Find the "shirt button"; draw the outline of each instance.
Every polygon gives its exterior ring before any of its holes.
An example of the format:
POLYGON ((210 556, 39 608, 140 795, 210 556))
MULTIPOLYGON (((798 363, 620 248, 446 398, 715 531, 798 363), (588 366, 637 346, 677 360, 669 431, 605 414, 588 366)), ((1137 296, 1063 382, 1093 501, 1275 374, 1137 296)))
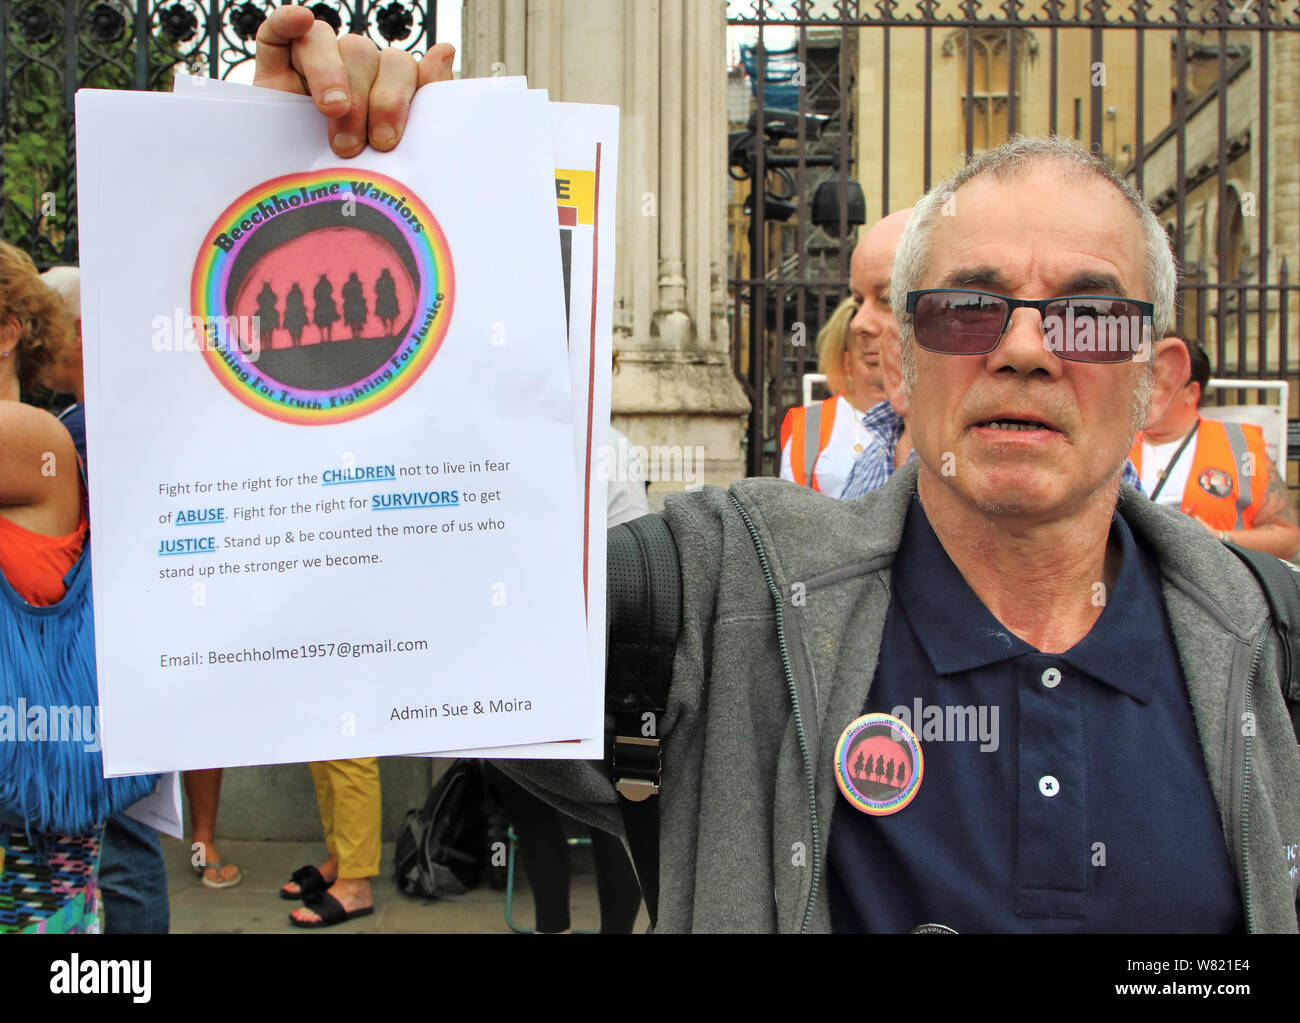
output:
POLYGON ((1039 779, 1038 785, 1040 793, 1044 796, 1050 798, 1055 796, 1059 791, 1059 782, 1054 776, 1046 775, 1039 779))
POLYGON ((1045 670, 1041 676, 1041 681, 1044 686, 1048 688, 1055 688, 1060 682, 1062 677, 1061 673, 1058 669, 1053 667, 1045 670))

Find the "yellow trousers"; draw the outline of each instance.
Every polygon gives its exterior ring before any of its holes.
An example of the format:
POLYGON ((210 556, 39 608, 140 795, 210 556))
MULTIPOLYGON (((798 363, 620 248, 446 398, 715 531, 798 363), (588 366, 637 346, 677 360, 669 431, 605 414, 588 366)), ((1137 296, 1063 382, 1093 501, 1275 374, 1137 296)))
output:
POLYGON ((361 879, 378 875, 381 851, 381 802, 379 769, 376 757, 312 763, 308 764, 314 782, 327 850, 338 860, 340 879, 361 879))

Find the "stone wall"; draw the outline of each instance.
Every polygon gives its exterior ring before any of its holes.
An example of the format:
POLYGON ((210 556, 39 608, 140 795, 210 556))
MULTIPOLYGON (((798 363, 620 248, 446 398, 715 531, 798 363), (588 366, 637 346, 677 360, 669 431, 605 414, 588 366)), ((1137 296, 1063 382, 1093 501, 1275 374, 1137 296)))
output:
POLYGON ((703 449, 704 476, 656 481, 651 490, 652 502, 661 504, 663 494, 697 482, 725 484, 744 475, 741 441, 748 403, 731 370, 726 302, 726 128, 725 2, 689 0, 465 0, 463 22, 465 75, 527 74, 531 86, 549 89, 551 100, 613 104, 621 108, 614 342, 619 368, 613 379, 613 421, 636 446, 681 451, 703 449))

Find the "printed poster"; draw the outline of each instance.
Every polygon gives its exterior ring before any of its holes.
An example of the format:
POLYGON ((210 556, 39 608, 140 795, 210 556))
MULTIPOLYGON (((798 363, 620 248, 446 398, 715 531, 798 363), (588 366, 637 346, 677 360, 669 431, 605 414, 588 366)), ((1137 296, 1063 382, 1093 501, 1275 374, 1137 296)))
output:
POLYGON ((299 104, 217 102, 156 94, 82 91, 77 98, 84 320, 98 650, 106 771, 110 774, 399 754, 584 738, 592 706, 583 610, 581 537, 561 270, 555 226, 553 151, 544 97, 505 88, 417 95, 405 145, 389 155, 370 152, 342 167, 299 104), (213 139, 240 138, 238 160, 214 156, 213 139))
MULTIPOLYGON (((610 419, 611 374, 603 368, 612 365, 612 316, 615 242, 614 221, 618 147, 618 111, 617 107, 553 102, 549 104, 555 160, 556 202, 569 333, 568 351, 573 405, 575 470, 579 499, 586 511, 582 524, 592 708, 585 739, 562 744, 541 744, 436 754, 517 758, 596 759, 603 757, 605 635, 605 520, 608 484, 596 461, 610 419)), ((314 106, 308 97, 183 74, 176 79, 176 92, 189 96, 314 106)), ((504 76, 439 83, 436 88, 526 88, 525 78, 504 76)))

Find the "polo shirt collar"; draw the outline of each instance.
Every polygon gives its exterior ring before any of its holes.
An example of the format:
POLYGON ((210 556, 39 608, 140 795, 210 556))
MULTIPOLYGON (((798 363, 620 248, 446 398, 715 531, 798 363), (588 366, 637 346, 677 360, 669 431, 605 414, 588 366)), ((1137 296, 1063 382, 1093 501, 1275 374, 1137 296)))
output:
MULTIPOLYGON (((957 674, 1028 654, 1041 656, 1040 652, 1005 628, 975 594, 943 548, 917 497, 911 503, 893 569, 893 584, 901 607, 937 675, 957 674)), ((1112 519, 1110 538, 1120 549, 1119 571, 1102 612, 1089 634, 1068 651, 1052 656, 1103 683, 1146 704, 1156 681, 1135 653, 1153 642, 1156 631, 1167 628, 1158 575, 1144 561, 1128 524, 1116 513, 1112 519)))

